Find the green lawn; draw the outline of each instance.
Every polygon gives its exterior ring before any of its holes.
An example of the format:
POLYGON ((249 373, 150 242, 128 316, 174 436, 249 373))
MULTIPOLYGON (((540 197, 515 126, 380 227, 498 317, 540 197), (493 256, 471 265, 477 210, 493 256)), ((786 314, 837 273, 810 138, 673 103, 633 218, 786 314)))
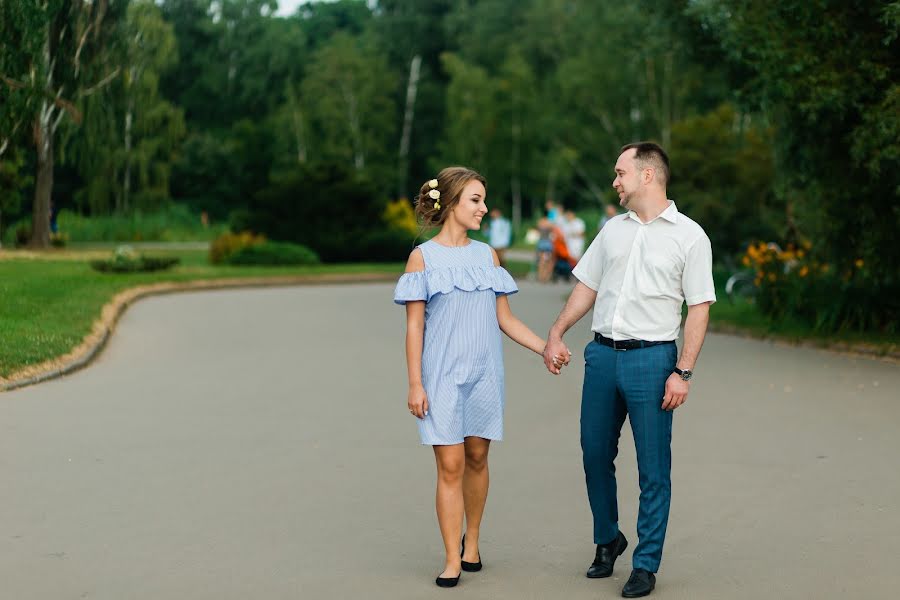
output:
POLYGON ((403 264, 357 264, 299 267, 237 267, 208 265, 205 251, 149 252, 152 256, 177 255, 183 262, 172 270, 160 273, 105 274, 94 271, 85 261, 35 259, 16 259, 0 260, 0 341, 0 376, 6 376, 22 368, 65 354, 77 346, 90 331, 93 322, 99 317, 102 306, 120 291, 143 284, 243 277, 256 277, 332 273, 336 274, 377 273, 400 274, 403 264))

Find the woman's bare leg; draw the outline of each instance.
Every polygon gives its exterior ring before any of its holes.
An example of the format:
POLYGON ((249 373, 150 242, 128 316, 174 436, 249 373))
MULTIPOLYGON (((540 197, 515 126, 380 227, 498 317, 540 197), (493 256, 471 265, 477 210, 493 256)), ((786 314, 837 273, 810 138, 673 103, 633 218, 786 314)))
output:
POLYGON ((488 453, 490 445, 490 440, 478 437, 467 437, 464 444, 465 450, 465 470, 463 480, 463 491, 466 521, 465 552, 462 559, 468 562, 479 562, 479 539, 480 527, 489 487, 488 453))
POLYGON ((461 572, 460 543, 464 510, 463 482, 466 465, 466 457, 463 443, 449 446, 433 446, 437 467, 436 509, 441 533, 444 542, 446 554, 445 570, 439 576, 451 578, 458 576, 461 572))

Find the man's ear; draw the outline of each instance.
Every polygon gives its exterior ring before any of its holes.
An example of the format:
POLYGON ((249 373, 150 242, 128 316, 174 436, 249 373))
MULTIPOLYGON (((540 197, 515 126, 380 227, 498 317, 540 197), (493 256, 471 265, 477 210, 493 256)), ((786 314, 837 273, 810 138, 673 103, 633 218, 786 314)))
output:
POLYGON ((642 171, 643 179, 645 184, 649 184, 653 180, 655 173, 654 169, 648 167, 642 171))

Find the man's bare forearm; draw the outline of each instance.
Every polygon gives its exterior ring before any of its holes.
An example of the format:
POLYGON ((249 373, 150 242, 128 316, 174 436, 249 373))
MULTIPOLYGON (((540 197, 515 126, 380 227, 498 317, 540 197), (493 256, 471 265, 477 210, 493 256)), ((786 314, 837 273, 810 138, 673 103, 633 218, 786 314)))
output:
POLYGON ((678 367, 683 370, 693 370, 703 344, 709 320, 709 303, 704 303, 691 306, 688 309, 688 315, 685 322, 684 331, 684 344, 681 355, 677 363, 678 367))
POLYGON ((598 293, 580 282, 575 287, 562 311, 550 330, 549 335, 549 339, 558 340, 593 307, 598 293))

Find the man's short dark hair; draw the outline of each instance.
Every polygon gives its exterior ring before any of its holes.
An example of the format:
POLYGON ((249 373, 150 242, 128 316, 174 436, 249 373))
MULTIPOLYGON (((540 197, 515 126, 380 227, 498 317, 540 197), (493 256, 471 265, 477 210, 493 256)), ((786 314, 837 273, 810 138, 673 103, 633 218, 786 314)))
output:
POLYGON ((666 185, 669 180, 670 175, 669 166, 669 160, 667 155, 660 145, 654 142, 638 142, 624 145, 619 153, 621 153, 633 148, 637 150, 634 157, 636 162, 643 166, 653 168, 657 176, 661 178, 661 184, 666 185))

